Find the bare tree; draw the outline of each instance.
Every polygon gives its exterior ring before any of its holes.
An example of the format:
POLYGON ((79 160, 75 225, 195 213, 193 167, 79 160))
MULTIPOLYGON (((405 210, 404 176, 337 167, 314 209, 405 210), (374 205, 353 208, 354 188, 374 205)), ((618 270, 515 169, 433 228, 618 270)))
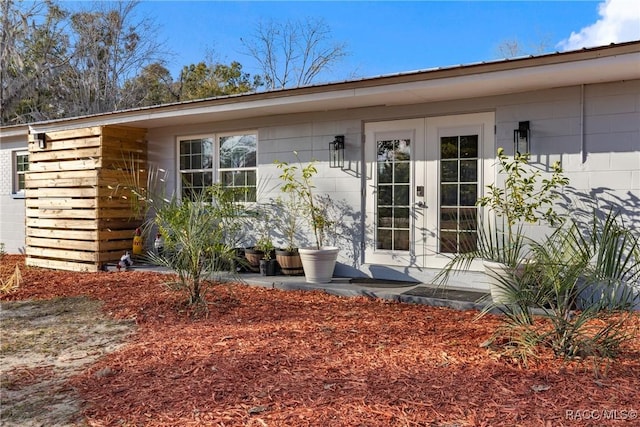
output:
POLYGON ((134 77, 143 70, 145 66, 155 63, 162 65, 163 54, 160 43, 153 37, 157 34, 154 22, 148 18, 136 19, 134 11, 138 0, 130 0, 116 3, 95 3, 92 10, 75 13, 71 18, 71 25, 75 36, 74 53, 72 63, 65 78, 69 85, 69 101, 67 115, 89 114, 117 110, 131 105, 134 101, 126 99, 126 93, 121 90, 127 80, 134 77))
POLYGON ((32 3, 3 0, 0 6, 0 105, 2 124, 15 124, 51 118, 57 115, 55 78, 57 74, 68 64, 68 38, 63 29, 63 23, 66 18, 67 13, 50 1, 32 3))
POLYGON ((328 71, 337 63, 347 55, 344 43, 336 43, 331 41, 331 31, 327 24, 321 19, 308 19, 304 21, 287 21, 283 23, 272 21, 259 23, 253 35, 241 41, 249 56, 253 57, 260 65, 264 78, 265 85, 267 89, 304 86, 313 83, 322 72, 328 71))
POLYGON ((520 40, 513 38, 515 39, 508 39, 501 42, 498 46, 498 56, 502 58, 513 58, 530 54, 541 54, 548 50, 550 44, 547 38, 544 38, 536 44, 526 48, 520 40))

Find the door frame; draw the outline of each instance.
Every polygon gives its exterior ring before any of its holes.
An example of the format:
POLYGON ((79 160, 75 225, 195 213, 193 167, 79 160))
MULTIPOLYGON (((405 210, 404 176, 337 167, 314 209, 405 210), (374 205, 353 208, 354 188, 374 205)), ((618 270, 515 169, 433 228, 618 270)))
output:
MULTIPOLYGON (((440 168, 439 137, 462 132, 477 132, 479 137, 478 155, 479 159, 478 184, 478 195, 482 196, 487 183, 495 181, 495 112, 485 112, 372 122, 364 122, 366 176, 364 193, 365 199, 364 231, 365 238, 364 263, 406 267, 443 268, 450 259, 450 254, 442 254, 438 253, 439 231, 440 182, 439 178, 440 168), (412 135, 410 193, 410 246, 408 252, 400 251, 396 252, 376 249, 376 206, 375 191, 377 187, 376 178, 376 135, 384 136, 394 134, 412 135), (418 195, 418 185, 425 189, 422 197, 418 195), (419 201, 423 203, 424 207, 418 206, 419 201)), ((482 270, 481 262, 473 262, 470 270, 482 270)))

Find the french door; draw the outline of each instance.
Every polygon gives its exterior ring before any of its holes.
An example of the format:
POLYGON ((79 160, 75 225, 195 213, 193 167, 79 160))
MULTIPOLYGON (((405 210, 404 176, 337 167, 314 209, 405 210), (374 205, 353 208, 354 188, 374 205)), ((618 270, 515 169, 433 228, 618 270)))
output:
POLYGON ((367 123, 365 127, 365 146, 368 169, 366 192, 366 234, 365 263, 413 267, 442 267, 448 261, 447 254, 474 249, 479 214, 474 202, 481 194, 485 181, 493 179, 492 170, 495 148, 493 131, 494 113, 478 113, 461 115, 367 123))

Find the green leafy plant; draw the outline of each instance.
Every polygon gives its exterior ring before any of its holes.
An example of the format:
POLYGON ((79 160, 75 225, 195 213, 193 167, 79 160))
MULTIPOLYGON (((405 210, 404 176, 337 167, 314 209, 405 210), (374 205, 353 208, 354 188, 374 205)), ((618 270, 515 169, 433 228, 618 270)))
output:
MULTIPOLYGON (((497 155, 500 174, 504 176, 504 181, 501 185, 494 183, 487 186, 487 194, 477 200, 476 206, 488 208, 488 217, 478 222, 477 239, 473 242, 474 246, 453 255, 448 263, 438 275, 437 280, 444 283, 452 272, 469 269, 473 260, 482 259, 503 264, 511 270, 511 275, 516 274, 522 263, 526 261, 529 244, 523 230, 524 223, 546 223, 552 226, 560 226, 564 221, 564 217, 555 208, 555 203, 560 196, 559 189, 570 182, 557 161, 551 166, 552 172, 550 176, 543 177, 540 171, 529 165, 529 155, 516 153, 512 158, 506 155, 503 148, 498 148, 497 155)), ((494 277, 500 286, 511 288, 516 285, 507 277, 494 277)), ((464 219, 471 223, 476 223, 476 217, 464 219)))
POLYGON ((300 231, 303 215, 297 193, 288 193, 286 198, 278 197, 273 204, 277 212, 276 219, 277 228, 281 231, 284 242, 284 250, 291 252, 297 251, 296 237, 300 231))
POLYGON ((283 193, 293 196, 299 203, 300 211, 310 224, 313 231, 317 250, 324 245, 324 238, 325 228, 329 225, 322 205, 319 200, 315 197, 314 191, 313 178, 318 172, 313 160, 304 167, 300 161, 297 152, 294 152, 299 165, 292 165, 286 162, 276 160, 275 163, 282 172, 280 178, 283 182, 281 189, 283 193))
POLYGON ((500 174, 505 175, 504 183, 500 185, 493 183, 487 186, 487 195, 479 198, 477 202, 477 206, 488 207, 499 217, 504 218, 509 236, 511 227, 522 221, 532 223, 543 221, 553 226, 561 224, 565 219, 555 209, 555 202, 560 196, 557 190, 561 187, 568 184, 569 180, 564 174, 560 163, 556 161, 551 166, 551 176, 543 178, 539 170, 531 167, 529 163, 530 155, 517 153, 512 158, 506 155, 503 148, 499 148, 497 154, 500 174))

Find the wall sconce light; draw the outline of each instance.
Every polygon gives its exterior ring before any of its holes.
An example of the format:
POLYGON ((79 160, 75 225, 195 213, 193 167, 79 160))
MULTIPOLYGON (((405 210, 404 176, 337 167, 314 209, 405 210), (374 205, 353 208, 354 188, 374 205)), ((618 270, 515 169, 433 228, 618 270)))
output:
POLYGON ((45 149, 46 147, 46 133, 37 133, 36 136, 35 140, 36 140, 40 149, 45 149))
POLYGON ((514 153, 523 154, 530 154, 530 121, 520 121, 518 125, 518 129, 514 129, 514 153))
POLYGON ((330 154, 329 163, 330 168, 342 168, 344 165, 344 141, 345 139, 343 135, 337 135, 332 142, 329 143, 329 156, 330 154))

